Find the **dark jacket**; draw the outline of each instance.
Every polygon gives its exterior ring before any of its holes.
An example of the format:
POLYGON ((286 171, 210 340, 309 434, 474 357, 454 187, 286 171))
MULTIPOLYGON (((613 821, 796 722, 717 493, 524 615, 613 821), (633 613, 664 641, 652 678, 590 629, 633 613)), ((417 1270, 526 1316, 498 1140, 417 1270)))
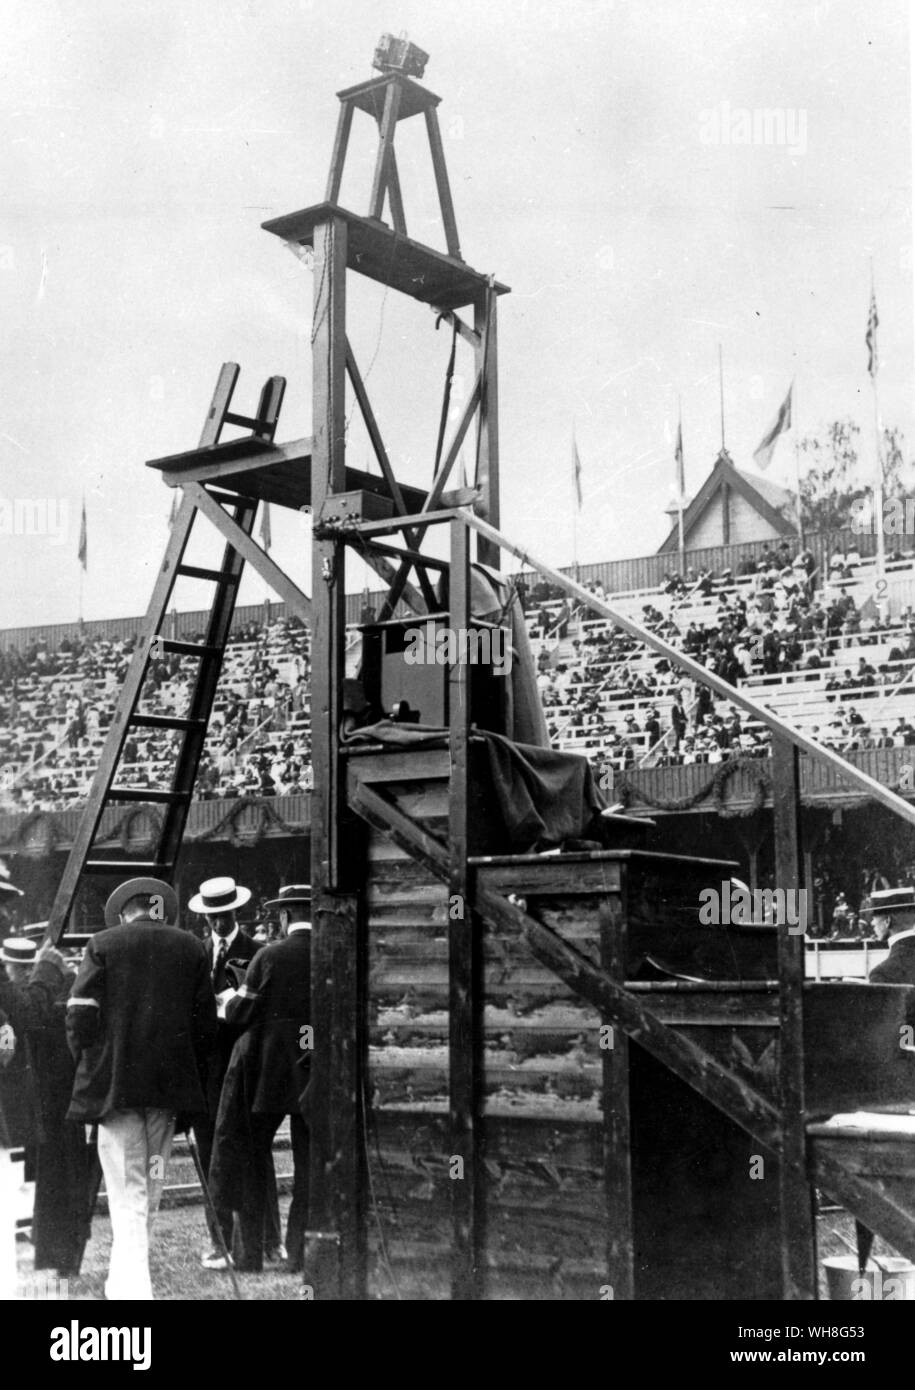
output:
POLYGON ((196 937, 161 922, 143 919, 99 932, 90 941, 67 1005, 67 1038, 78 1065, 69 1118, 94 1121, 114 1110, 156 1108, 178 1111, 201 1110, 205 1099, 200 1079, 216 1035, 216 1008, 205 951, 196 937))
POLYGON ((257 1113, 292 1114, 299 1113, 299 1097, 306 1083, 310 1036, 302 1031, 311 1022, 311 930, 299 928, 284 939, 264 946, 253 960, 238 995, 229 1001, 226 1011, 227 1021, 235 1030, 243 1030, 233 1050, 232 1069, 243 1068, 248 1074, 247 1087, 252 1110, 257 1113))
MULTIPOLYGON (((239 929, 229 949, 226 964, 237 962, 246 964, 250 962, 261 948, 261 944, 239 929)), ((214 955, 214 940, 211 932, 204 943, 208 966, 212 977, 214 955)), ((214 993, 220 993, 231 981, 224 979, 213 979, 214 993)))
MULTIPOLYGON (((219 1106, 221 1092, 235 1040, 239 1034, 223 1020, 219 1020, 207 1067, 206 1096, 205 1111, 214 1122, 219 1106)), ((239 929, 229 949, 226 964, 239 963, 247 966, 259 952, 262 945, 239 929)), ((221 971, 223 978, 216 979, 213 975, 214 948, 212 933, 204 943, 209 974, 216 994, 231 985, 232 981, 221 971)))
POLYGON ((0 1071, 0 1147, 14 1147, 39 1142, 43 1136, 36 1056, 29 1039, 52 1022, 56 1001, 68 983, 65 972, 52 962, 43 960, 36 964, 27 983, 15 985, 0 973, 0 1010, 12 1027, 16 1037, 16 1048, 12 1062, 0 1071))
POLYGON ((891 945, 888 956, 870 971, 868 977, 870 982, 915 985, 915 936, 907 936, 891 945))

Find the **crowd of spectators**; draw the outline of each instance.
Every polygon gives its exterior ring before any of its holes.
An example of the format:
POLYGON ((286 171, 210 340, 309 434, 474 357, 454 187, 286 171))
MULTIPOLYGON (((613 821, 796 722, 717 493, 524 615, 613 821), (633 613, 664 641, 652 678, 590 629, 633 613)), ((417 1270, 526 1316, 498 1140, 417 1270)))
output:
MULTIPOLYGON (((91 783, 117 698, 138 639, 133 635, 117 640, 86 637, 64 639, 56 649, 43 645, 0 650, 0 808, 7 811, 60 810, 81 803, 91 783)), ((232 632, 194 793, 200 799, 292 794, 311 789, 309 713, 310 639, 307 629, 295 618, 265 625, 251 623, 232 632)), ((123 745, 119 782, 135 787, 168 788, 173 772, 179 733, 133 725, 123 745)), ((150 658, 139 713, 184 715, 190 706, 197 663, 192 656, 164 651, 150 658)), ((187 633, 184 640, 203 642, 203 634, 187 633)))
MULTIPOLYGON (((803 677, 805 692, 821 690, 833 712, 808 730, 821 743, 840 752, 915 746, 915 726, 897 710, 885 717, 882 699, 869 719, 868 702, 897 684, 915 656, 915 614, 908 608, 890 629, 873 604, 856 604, 852 591, 863 564, 856 551, 832 555, 826 584, 818 586, 813 553, 780 543, 731 569, 669 571, 657 589, 634 598, 630 616, 734 687, 752 678, 763 699, 772 684, 803 677), (860 651, 881 644, 871 659, 860 651)), ((720 763, 735 756, 766 757, 771 744, 768 730, 617 627, 569 601, 563 590, 545 581, 529 586, 516 580, 537 656, 539 685, 553 745, 585 752, 597 769, 720 763)), ((136 634, 117 639, 68 637, 58 644, 0 650, 0 810, 57 810, 78 804, 88 792, 117 696, 138 640, 136 634)), ((309 715, 310 637, 296 618, 237 627, 228 648, 194 795, 202 799, 295 794, 312 788, 309 715)), ((135 787, 169 787, 179 735, 165 730, 132 727, 125 741, 120 781, 135 787)), ((196 663, 188 654, 163 653, 150 660, 142 710, 180 716, 191 703, 196 663)), ((585 585, 598 600, 608 597, 599 580, 585 585)))

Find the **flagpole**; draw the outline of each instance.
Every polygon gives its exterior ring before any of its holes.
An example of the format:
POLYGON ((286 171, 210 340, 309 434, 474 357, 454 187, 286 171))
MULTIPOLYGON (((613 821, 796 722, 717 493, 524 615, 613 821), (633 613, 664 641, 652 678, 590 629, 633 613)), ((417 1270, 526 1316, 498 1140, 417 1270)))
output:
POLYGON ((572 481, 573 485, 573 571, 577 583, 579 578, 578 557, 578 529, 577 520, 580 503, 580 459, 577 449, 577 442, 574 423, 573 424, 573 448, 572 452, 573 468, 572 481))
POLYGON ((796 380, 792 384, 792 426, 794 433, 794 444, 796 479, 796 501, 797 523, 800 549, 804 549, 805 544, 801 490, 800 437, 798 422, 796 380))
MULTIPOLYGON (((878 596, 876 600, 879 617, 883 617, 883 608, 886 603, 884 518, 883 513, 883 467, 881 443, 881 430, 877 381, 878 359, 875 321, 873 329, 872 368, 871 375, 874 405, 875 449, 875 468, 873 494, 874 524, 876 533, 877 587, 878 596)), ((873 264, 871 260, 871 306, 876 320, 873 264)))
POLYGON ((681 577, 685 576, 685 546, 684 523, 684 493, 685 467, 683 455, 682 414, 682 398, 678 395, 678 423, 680 451, 680 458, 678 466, 677 493, 678 521, 678 541, 679 565, 681 577))
POLYGON ((724 396, 723 373, 723 364, 722 345, 719 343, 718 347, 719 351, 719 368, 720 402, 721 438, 721 451, 725 452, 725 415, 724 396))

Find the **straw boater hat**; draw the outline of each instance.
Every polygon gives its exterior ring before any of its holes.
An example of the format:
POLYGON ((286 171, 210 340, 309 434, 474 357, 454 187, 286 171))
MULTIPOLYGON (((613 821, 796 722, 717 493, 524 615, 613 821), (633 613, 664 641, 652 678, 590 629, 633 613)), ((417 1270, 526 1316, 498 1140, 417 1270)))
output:
POLYGON ((915 911, 915 889, 911 886, 903 886, 892 889, 874 890, 870 895, 870 906, 865 910, 872 914, 883 915, 904 911, 915 911))
POLYGON ((210 879, 201 884, 199 892, 190 899, 188 906, 191 911, 205 915, 211 915, 232 911, 246 904, 251 898, 251 890, 236 884, 233 878, 227 876, 210 879))
POLYGON ((295 903, 306 903, 311 906, 312 900, 312 890, 310 884, 293 884, 280 888, 278 897, 265 902, 263 907, 281 909, 295 903))
POLYGON ((12 937, 4 940, 0 949, 0 960, 5 964, 24 965, 28 966, 34 964, 37 956, 37 947, 34 941, 24 937, 12 937))

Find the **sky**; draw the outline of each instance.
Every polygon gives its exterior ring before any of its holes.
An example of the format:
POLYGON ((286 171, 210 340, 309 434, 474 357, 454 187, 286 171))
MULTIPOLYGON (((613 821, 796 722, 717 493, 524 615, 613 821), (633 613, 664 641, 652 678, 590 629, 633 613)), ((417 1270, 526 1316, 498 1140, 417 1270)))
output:
MULTIPOLYGON (((855 0, 571 0, 486 0, 265 0, 0 2, 0 576, 0 628, 143 613, 166 541, 170 494, 146 460, 195 447, 222 361, 242 365, 235 408, 252 410, 266 376, 288 377, 278 438, 310 433, 312 270, 259 224, 323 199, 341 89, 368 78, 378 36, 403 31, 431 55, 423 83, 436 93, 464 258, 512 287, 499 306, 502 529, 553 565, 651 553, 668 533, 678 412, 682 410, 688 492, 700 486, 721 444, 717 346, 723 351, 726 447, 744 468, 794 380, 796 431, 809 436, 840 416, 857 419, 868 448, 875 418, 864 341, 872 272, 879 311, 879 408, 914 454, 910 39, 905 0, 864 7, 855 0), (582 509, 573 502, 572 434, 582 459, 582 509), (83 498, 87 517, 87 572, 77 558, 83 498)), ((398 475, 421 486, 430 480, 449 338, 428 309, 349 275, 348 330, 398 475)), ((398 152, 410 236, 444 247, 428 156, 418 120, 400 126, 398 152)), ((309 520, 272 510, 273 557, 310 590, 309 520)), ((358 117, 340 202, 367 212, 374 130, 358 117)), ((779 443, 769 477, 790 483, 795 458, 790 435, 779 443)), ((352 412, 348 461, 367 467, 370 447, 352 412)), ((249 573, 240 601, 260 602, 266 586, 249 573)), ((470 385, 470 363, 460 360, 454 410, 470 385)), ((202 604, 192 583, 175 596, 181 609, 202 604)), ((213 552, 204 523, 195 557, 213 552)))

